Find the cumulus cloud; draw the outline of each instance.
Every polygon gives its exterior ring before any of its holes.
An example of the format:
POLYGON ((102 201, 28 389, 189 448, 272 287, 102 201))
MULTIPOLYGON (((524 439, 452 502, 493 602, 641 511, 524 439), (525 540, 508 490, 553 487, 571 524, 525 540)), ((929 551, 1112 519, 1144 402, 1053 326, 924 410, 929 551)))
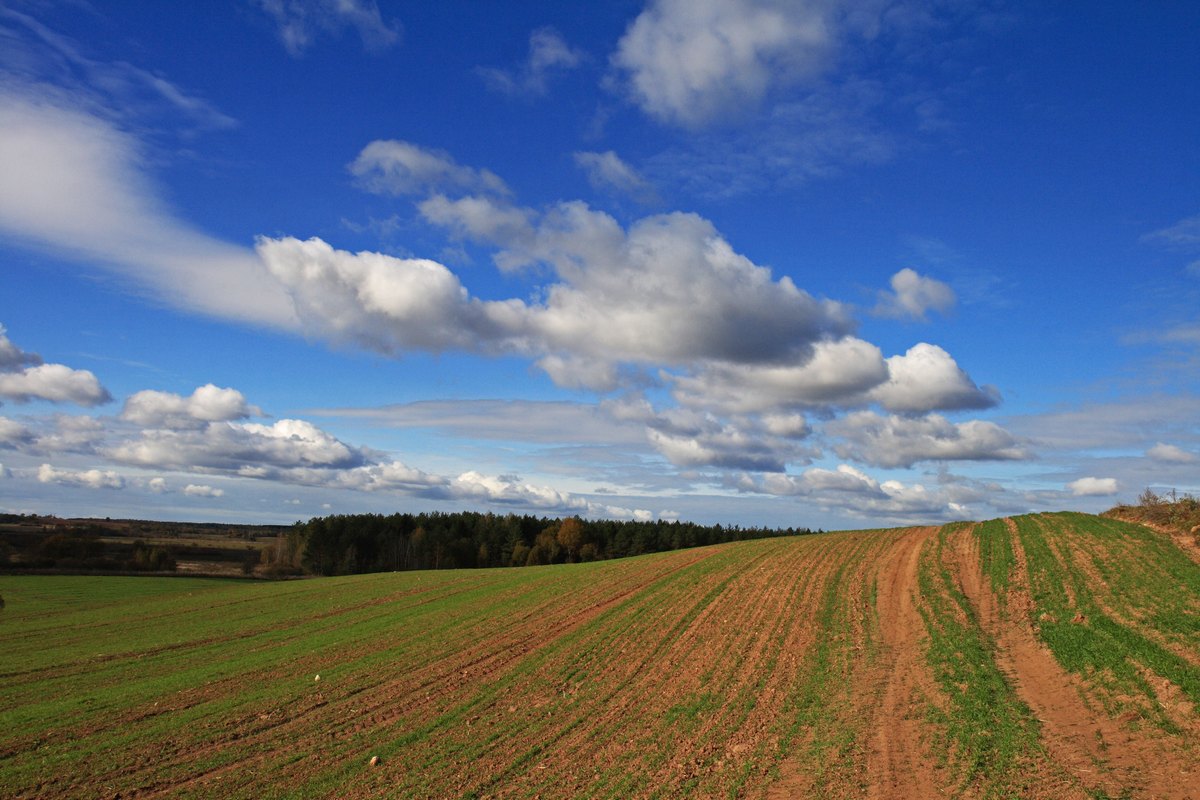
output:
POLYGON ((375 140, 368 144, 347 168, 367 190, 381 194, 404 195, 441 191, 480 191, 507 194, 509 190, 502 180, 488 169, 479 170, 458 164, 448 153, 399 140, 375 140))
POLYGON ((287 51, 294 57, 302 56, 320 34, 336 35, 348 28, 353 28, 360 38, 364 49, 371 51, 383 50, 399 42, 402 30, 398 21, 385 22, 375 0, 257 0, 257 5, 272 18, 276 25, 279 38, 287 51))
POLYGON ((6 328, 0 323, 0 372, 16 371, 28 366, 34 366, 42 364, 43 360, 38 354, 24 351, 19 348, 8 338, 6 328))
POLYGON ((111 401, 111 396, 91 371, 73 369, 61 364, 43 364, 13 372, 0 372, 0 398, 22 403, 34 400, 43 400, 56 403, 68 402, 84 406, 96 406, 111 401))
POLYGON ((94 489, 121 489, 125 487, 125 479, 114 471, 94 469, 83 471, 74 471, 55 468, 49 464, 42 464, 38 470, 37 475, 38 481, 42 483, 84 487, 94 489))
POLYGON ((584 171, 591 186, 598 191, 614 192, 618 194, 628 196, 640 202, 651 203, 655 201, 656 194, 650 182, 622 159, 613 150, 602 152, 574 152, 575 163, 584 171))
MULTIPOLYGON (((420 207, 428 219, 501 246, 499 260, 510 267, 538 263, 552 266, 560 280, 545 290, 547 301, 530 315, 530 328, 545 349, 598 358, 677 364, 697 360, 767 361, 807 353, 816 341, 849 332, 853 325, 843 305, 814 298, 786 277, 774 279, 769 268, 757 265, 734 250, 709 221, 695 214, 675 213, 650 216, 636 221, 626 231, 610 216, 579 202, 560 203, 540 217, 532 230, 499 231, 479 225, 491 216, 465 215, 459 203, 443 199, 424 202, 420 207)), ((494 213, 506 214, 506 206, 493 204, 494 213)))
POLYGON ((990 408, 999 402, 999 393, 992 387, 978 387, 945 350, 938 346, 919 342, 902 355, 887 358, 888 380, 870 391, 867 397, 890 411, 905 413, 920 413, 936 410, 961 410, 990 408))
POLYGON ((147 488, 151 491, 157 494, 163 494, 170 491, 169 485, 163 477, 156 477, 150 479, 147 483, 147 488))
POLYGON ((1182 464, 1194 463, 1200 461, 1200 457, 1175 445, 1158 442, 1146 451, 1146 455, 1154 460, 1167 463, 1182 464))
POLYGON ((676 408, 657 411, 644 397, 630 396, 606 402, 603 407, 614 419, 644 424, 649 443, 672 464, 682 467, 708 467, 753 471, 780 472, 789 463, 810 462, 814 452, 799 442, 809 434, 808 422, 799 414, 767 415, 761 418, 743 417, 727 420, 705 412, 676 408))
POLYGON ((656 0, 632 22, 619 42, 611 61, 622 76, 629 97, 649 115, 665 123, 696 127, 758 103, 774 85, 785 84, 821 73, 835 53, 835 34, 828 5, 750 0, 656 0))
POLYGON ((890 281, 891 291, 880 291, 879 301, 872 313, 880 316, 925 321, 930 310, 943 314, 953 308, 957 301, 956 295, 951 287, 941 281, 922 275, 909 268, 905 268, 893 275, 890 281))
POLYGON ((403 259, 372 252, 351 253, 335 249, 316 237, 304 242, 290 237, 281 239, 259 238, 257 251, 272 273, 289 292, 306 330, 336 341, 353 343, 388 354, 415 350, 441 351, 449 349, 484 352, 515 348, 526 313, 525 305, 519 301, 485 303, 471 298, 454 273, 439 263, 425 259, 403 259))
POLYGON ((433 261, 337 251, 320 240, 260 239, 258 250, 274 275, 289 289, 298 312, 312 331, 387 352, 421 348, 568 356, 596 361, 680 364, 700 360, 760 361, 804 354, 820 339, 847 332, 853 324, 841 304, 815 298, 735 252, 708 221, 692 214, 659 215, 638 221, 626 232, 613 218, 579 203, 559 204, 522 237, 496 230, 495 215, 511 216, 511 207, 481 198, 453 202, 441 196, 421 204, 427 218, 512 247, 499 255, 511 265, 541 262, 554 267, 560 281, 544 289, 545 302, 532 305, 518 299, 485 302, 472 299, 452 271, 433 261))
POLYGON ((960 519, 970 515, 970 504, 985 500, 986 494, 975 487, 953 481, 932 488, 920 483, 906 483, 895 480, 880 481, 855 467, 841 463, 834 470, 812 467, 799 474, 769 474, 756 479, 745 476, 737 482, 739 490, 778 496, 802 497, 807 504, 861 518, 883 516, 891 519, 927 522, 934 519, 960 519))
POLYGON ((0 416, 0 448, 13 448, 33 442, 35 437, 32 431, 25 426, 9 418, 0 416))
POLYGON ((896 415, 882 416, 870 411, 859 411, 828 424, 825 429, 842 440, 833 447, 839 456, 880 467, 908 467, 922 461, 977 460, 1017 460, 1027 458, 1029 454, 1010 433, 994 423, 976 420, 956 424, 937 414, 916 418, 896 415))
POLYGON ((142 431, 139 436, 122 441, 107 450, 107 455, 115 461, 145 467, 220 472, 258 477, 274 469, 323 467, 334 468, 352 468, 366 462, 366 454, 349 446, 307 421, 282 418, 270 426, 250 423, 215 422, 194 430, 151 429, 142 431))
POLYGON ((107 432, 103 420, 88 416, 59 414, 53 417, 53 426, 48 430, 42 425, 42 433, 37 437, 35 449, 40 452, 51 453, 59 452, 81 454, 92 454, 96 452, 96 448, 104 439, 107 432))
POLYGON ((126 400, 120 418, 146 428, 158 428, 181 429, 203 427, 207 422, 231 421, 262 415, 262 410, 249 404, 240 392, 231 388, 220 388, 210 383, 198 388, 188 397, 166 392, 146 390, 135 393, 126 400))
POLYGON ((542 96, 546 94, 552 76, 579 66, 585 57, 583 52, 569 45, 558 31, 551 27, 544 27, 534 30, 530 35, 527 61, 517 70, 504 70, 496 68, 480 68, 479 72, 489 87, 505 94, 523 96, 542 96))
POLYGON ((712 408, 731 413, 759 412, 803 406, 817 406, 852 402, 889 379, 888 363, 875 345, 852 336, 834 340, 817 341, 813 346, 811 356, 790 365, 718 363, 707 365, 695 375, 671 376, 675 398, 686 405, 712 408))
POLYGON ((1067 488, 1073 495, 1082 497, 1087 496, 1109 496, 1117 494, 1119 490, 1118 483, 1115 478, 1099 478, 1090 476, 1081 478, 1067 484, 1067 488))
POLYGON ((0 324, 0 398, 22 403, 34 400, 44 400, 52 402, 69 402, 86 406, 95 406, 111 401, 111 396, 91 371, 73 369, 61 364, 45 364, 39 354, 22 351, 7 337, 5 327, 0 324))
POLYGON ((206 485, 188 484, 182 492, 186 495, 192 497, 217 498, 224 496, 224 490, 206 485))
POLYGON ((79 100, 36 86, 0 88, 0 175, 0 232, 32 245, 49 248, 113 270, 173 305, 222 317, 287 328, 293 327, 294 318, 286 296, 250 249, 222 242, 195 230, 167 210, 146 176, 147 158, 139 141, 98 114, 81 109, 79 100))

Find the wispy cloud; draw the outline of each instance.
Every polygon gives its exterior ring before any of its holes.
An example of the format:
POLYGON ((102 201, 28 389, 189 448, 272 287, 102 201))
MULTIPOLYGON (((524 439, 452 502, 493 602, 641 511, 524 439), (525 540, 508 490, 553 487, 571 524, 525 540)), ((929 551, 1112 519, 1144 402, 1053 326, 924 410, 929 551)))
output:
POLYGON ((598 191, 614 193, 631 198, 640 203, 651 204, 657 202, 657 194, 649 181, 610 149, 604 152, 575 152, 574 157, 575 163, 584 170, 590 184, 598 191))
POLYGON ((301 57, 320 35, 339 35, 346 29, 355 29, 366 51, 381 51, 396 44, 401 40, 402 26, 395 20, 385 21, 375 0, 256 0, 256 4, 274 21, 280 41, 292 57, 301 57))
POLYGON ((477 71, 489 87, 502 93, 515 96, 538 97, 546 95, 551 81, 554 76, 578 67, 586 57, 582 50, 571 47, 557 30, 551 27, 541 27, 530 33, 528 56, 524 63, 516 69, 504 69, 492 67, 480 67, 477 71))

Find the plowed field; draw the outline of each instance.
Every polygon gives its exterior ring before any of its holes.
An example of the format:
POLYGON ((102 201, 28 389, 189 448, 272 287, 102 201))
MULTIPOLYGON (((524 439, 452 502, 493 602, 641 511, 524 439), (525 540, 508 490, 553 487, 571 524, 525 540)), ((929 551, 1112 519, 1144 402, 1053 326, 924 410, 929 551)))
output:
POLYGON ((0 796, 28 798, 242 797, 565 798, 692 797, 864 797, 1200 798, 1200 566, 1167 538, 1139 526, 1065 513, 927 528, 839 533, 741 543, 596 564, 504 570, 390 574, 263 584, 188 579, 3 577, 0 619, 0 796))

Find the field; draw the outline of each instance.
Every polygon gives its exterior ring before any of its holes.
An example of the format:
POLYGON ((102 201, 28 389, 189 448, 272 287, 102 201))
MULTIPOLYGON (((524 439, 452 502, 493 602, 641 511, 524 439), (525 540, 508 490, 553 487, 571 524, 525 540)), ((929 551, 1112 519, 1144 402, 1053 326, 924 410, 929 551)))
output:
POLYGON ((863 797, 1200 798, 1200 565, 1169 538, 1133 524, 1079 514, 1049 514, 972 524, 760 540, 593 564, 517 569, 383 574, 274 583, 178 578, 13 576, 0 579, 0 797, 243 797, 567 798, 690 797, 863 797))

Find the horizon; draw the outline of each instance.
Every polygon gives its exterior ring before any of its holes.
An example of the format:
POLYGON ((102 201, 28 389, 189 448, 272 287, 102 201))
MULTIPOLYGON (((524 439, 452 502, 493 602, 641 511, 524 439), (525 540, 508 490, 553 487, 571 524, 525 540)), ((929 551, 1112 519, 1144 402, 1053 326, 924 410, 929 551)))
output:
POLYGON ((0 408, 0 513, 277 525, 334 514, 470 511, 845 531, 1059 510, 1100 513, 1151 489, 1200 494, 1200 147, 1199 7, 1049 9, 1027 2, 782 3, 771 0, 651 0, 586 8, 542 1, 511 8, 455 2, 426 7, 373 0, 234 0, 200 7, 17 1, 0 9, 0 408))

